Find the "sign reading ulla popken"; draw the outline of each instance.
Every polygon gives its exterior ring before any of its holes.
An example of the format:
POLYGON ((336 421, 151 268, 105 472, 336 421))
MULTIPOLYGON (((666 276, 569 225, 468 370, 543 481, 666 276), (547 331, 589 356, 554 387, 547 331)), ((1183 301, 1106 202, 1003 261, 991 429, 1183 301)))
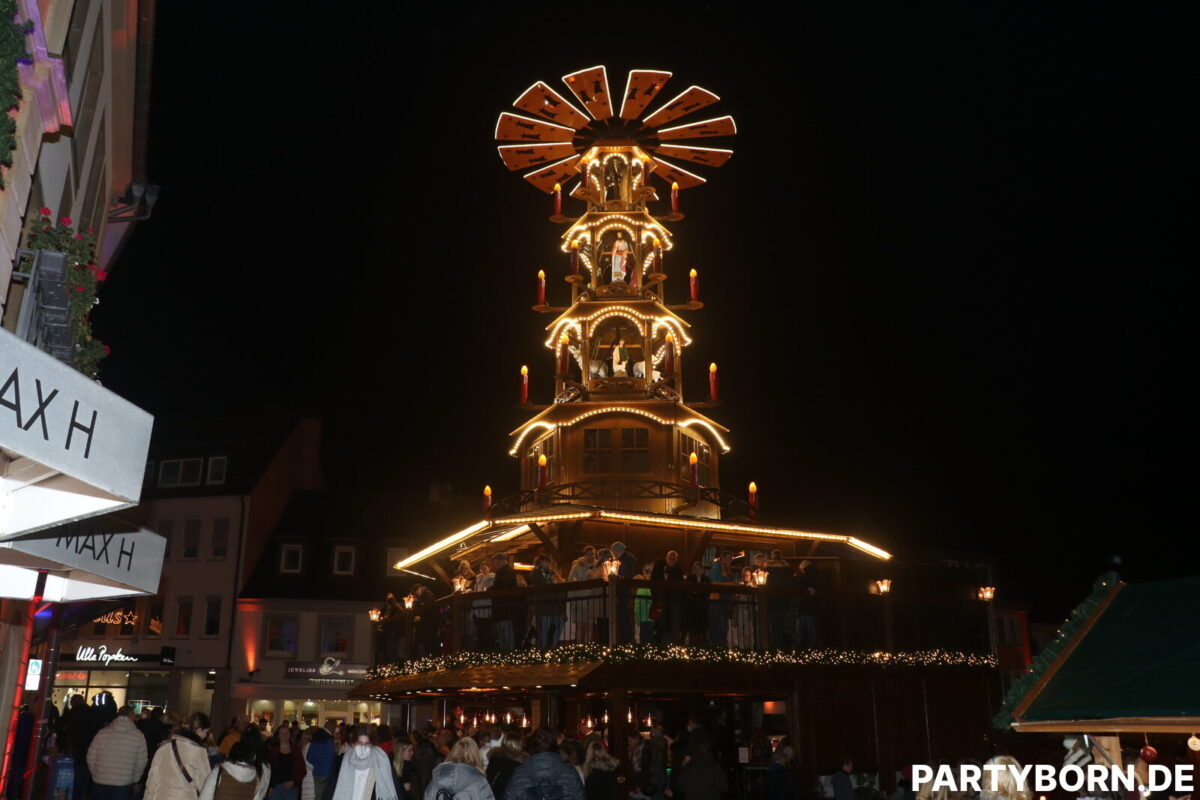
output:
POLYGON ((110 650, 106 644, 95 646, 81 646, 77 649, 74 661, 88 663, 102 662, 106 667, 115 662, 123 663, 140 661, 140 656, 125 654, 122 647, 118 647, 114 650, 110 650))
MULTIPOLYGON (((5 330, 0 330, 0 447, 119 499, 118 507, 126 507, 139 501, 153 420, 149 414, 5 330)), ((0 539, 88 515, 77 513, 54 520, 38 520, 30 527, 0 528, 0 539)), ((112 506, 92 512, 115 510, 112 506)))
POLYGON ((344 663, 339 659, 330 657, 322 661, 304 662, 286 662, 285 667, 285 678, 293 680, 306 680, 310 683, 332 685, 353 684, 365 680, 369 666, 365 664, 352 664, 344 663))

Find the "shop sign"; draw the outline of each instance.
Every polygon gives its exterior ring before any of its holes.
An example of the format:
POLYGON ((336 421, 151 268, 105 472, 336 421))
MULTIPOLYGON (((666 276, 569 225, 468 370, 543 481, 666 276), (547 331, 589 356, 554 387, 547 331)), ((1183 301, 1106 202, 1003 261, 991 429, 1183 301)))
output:
MULTIPOLYGON (((106 516, 64 524, 15 541, 4 542, 1 546, 86 572, 103 580, 142 592, 157 592, 165 549, 165 540, 160 535, 118 517, 106 516)), ((129 622, 123 614, 120 622, 129 622)))
POLYGON ((26 691, 38 691, 40 684, 42 673, 42 667, 43 663, 41 659, 35 659, 31 658, 28 662, 26 681, 24 687, 26 691))
POLYGON ((126 653, 121 645, 103 644, 94 645, 80 645, 76 650, 73 658, 69 657, 62 659, 69 663, 97 664, 107 667, 113 664, 135 663, 140 664, 158 664, 164 666, 174 665, 175 647, 164 646, 158 653, 126 653))
POLYGON ((302 662, 286 662, 285 667, 285 678, 293 680, 306 680, 311 683, 333 685, 358 683, 365 679, 369 665, 345 663, 339 659, 330 657, 322 661, 302 662))
MULTIPOLYGON (((64 495, 77 495, 79 502, 72 504, 66 496, 56 501, 63 508, 60 516, 9 509, 9 523, 0 533, 1 540, 48 525, 134 505, 140 496, 153 419, 149 414, 71 368, 5 330, 0 330, 0 447, 88 486, 74 489, 64 486, 59 491, 64 495), (89 504, 83 500, 97 490, 110 496, 111 500, 89 504)), ((31 502, 51 503, 30 484, 31 502)))

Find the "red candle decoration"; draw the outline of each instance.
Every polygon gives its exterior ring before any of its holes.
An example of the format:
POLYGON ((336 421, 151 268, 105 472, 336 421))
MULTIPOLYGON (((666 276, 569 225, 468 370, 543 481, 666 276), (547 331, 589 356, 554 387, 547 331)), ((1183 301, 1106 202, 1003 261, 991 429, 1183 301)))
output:
POLYGON ((571 266, 572 274, 577 275, 579 274, 579 241, 573 241, 570 245, 571 266))
POLYGON ((555 183, 553 191, 554 205, 554 216, 562 216, 562 192, 560 183, 555 183))
POLYGON ((675 343, 674 337, 672 332, 668 331, 665 338, 665 349, 663 361, 663 371, 664 375, 673 375, 675 370, 675 351, 674 347, 675 343))
POLYGON ((657 238, 653 239, 655 271, 662 274, 662 268, 663 258, 661 241, 657 238))
POLYGON ((492 490, 489 484, 484 486, 483 493, 483 510, 486 511, 490 510, 492 505, 492 490))
POLYGON ((690 284, 690 298, 692 302, 698 302, 698 293, 699 288, 698 283, 698 273, 696 269, 691 269, 689 274, 690 284))
POLYGON ((559 345, 558 375, 566 375, 568 371, 570 354, 569 349, 569 338, 565 332, 560 336, 559 345))
POLYGON ((520 369, 521 379, 521 390, 520 395, 522 404, 529 404, 529 374, 528 367, 524 365, 520 369))
POLYGON ((748 487, 748 502, 751 509, 751 518, 755 517, 759 506, 758 491, 756 483, 751 481, 748 487))
POLYGON ((548 473, 548 464, 547 457, 542 453, 538 458, 538 489, 543 489, 547 483, 548 473))
POLYGON ((671 209, 673 213, 679 213, 679 186, 678 182, 673 182, 671 189, 671 209))
POLYGON ((546 283, 544 270, 539 270, 537 276, 538 280, 537 291, 537 305, 542 306, 546 305, 546 283))
POLYGON ((710 400, 716 402, 719 397, 719 382, 718 377, 717 366, 714 361, 709 367, 709 378, 710 400))
POLYGON ((698 486, 698 455, 693 451, 689 456, 690 478, 691 484, 694 488, 698 486))

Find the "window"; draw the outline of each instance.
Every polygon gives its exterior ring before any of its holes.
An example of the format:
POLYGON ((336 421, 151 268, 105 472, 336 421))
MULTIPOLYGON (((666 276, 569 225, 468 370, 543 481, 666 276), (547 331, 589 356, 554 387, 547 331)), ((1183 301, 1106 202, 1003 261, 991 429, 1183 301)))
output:
POLYGON ((348 617, 331 617, 322 619, 319 623, 318 657, 323 658, 329 657, 348 658, 350 654, 354 623, 353 619, 348 617))
POLYGON ((295 657, 297 649, 298 618, 293 617, 267 616, 265 623, 265 654, 269 656, 283 657, 295 657))
POLYGON ((182 559, 198 559, 200 544, 201 524, 201 520, 195 519, 190 519, 185 522, 182 555, 182 559))
POLYGON ((333 571, 335 575, 353 575, 355 563, 355 548, 352 546, 336 546, 334 549, 334 562, 333 571))
POLYGON ((547 459, 547 483, 553 483, 556 472, 556 435, 552 433, 544 437, 535 443, 527 450, 526 465, 528 477, 527 485, 531 487, 537 487, 539 482, 539 456, 545 455, 547 459))
POLYGON ((185 637, 190 635, 193 606, 192 598, 186 597, 182 597, 177 599, 177 616, 175 630, 175 636, 185 637))
POLYGON ((158 533, 163 536, 165 544, 164 555, 164 560, 169 559, 171 554, 171 549, 174 526, 174 521, 170 520, 161 520, 158 524, 158 533))
POLYGON ((694 451, 698 456, 697 469, 699 486, 712 486, 711 474, 713 459, 712 449, 708 444, 681 431, 679 435, 679 475, 681 480, 686 483, 691 483, 690 456, 694 451))
POLYGON ((227 556, 230 521, 228 518, 218 518, 213 521, 212 548, 211 550, 212 558, 217 559, 222 559, 227 556))
POLYGON ((204 636, 218 636, 220 631, 220 621, 222 601, 220 597, 210 597, 206 599, 205 609, 204 636))
POLYGON ((159 487, 184 487, 200 485, 201 470, 203 463, 203 459, 199 458, 191 459, 177 459, 161 461, 159 467, 159 487))
POLYGON ((584 431, 584 453, 583 470, 585 474, 604 473, 609 473, 613 471, 612 437, 613 429, 603 428, 589 428, 584 431))
POLYGON ((146 629, 146 635, 152 637, 157 637, 162 635, 163 631, 163 611, 164 607, 161 599, 155 599, 150 603, 146 629))
POLYGON ((297 544, 286 544, 281 546, 280 569, 280 573, 297 574, 301 572, 302 560, 302 546, 297 544))
POLYGON ((224 484, 226 477, 227 461, 227 457, 223 456, 217 456, 215 457, 210 457, 208 463, 207 484, 212 485, 217 485, 224 484))
POLYGON ((621 471, 631 473, 644 473, 650 471, 650 456, 649 429, 640 428, 621 428, 621 471))

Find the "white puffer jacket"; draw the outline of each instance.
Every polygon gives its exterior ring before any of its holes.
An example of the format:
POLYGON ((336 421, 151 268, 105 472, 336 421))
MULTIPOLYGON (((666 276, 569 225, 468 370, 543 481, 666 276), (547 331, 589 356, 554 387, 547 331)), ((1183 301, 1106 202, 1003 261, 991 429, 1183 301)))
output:
POLYGON ((94 782, 107 786, 130 786, 140 781, 147 762, 146 740, 128 716, 119 716, 96 734, 88 750, 86 759, 94 782))
POLYGON ((211 772, 206 748, 185 736, 176 734, 162 743, 155 752, 146 783, 145 798, 155 800, 197 800, 202 787, 211 772), (172 744, 178 749, 179 758, 191 779, 190 783, 181 771, 174 754, 172 744))

